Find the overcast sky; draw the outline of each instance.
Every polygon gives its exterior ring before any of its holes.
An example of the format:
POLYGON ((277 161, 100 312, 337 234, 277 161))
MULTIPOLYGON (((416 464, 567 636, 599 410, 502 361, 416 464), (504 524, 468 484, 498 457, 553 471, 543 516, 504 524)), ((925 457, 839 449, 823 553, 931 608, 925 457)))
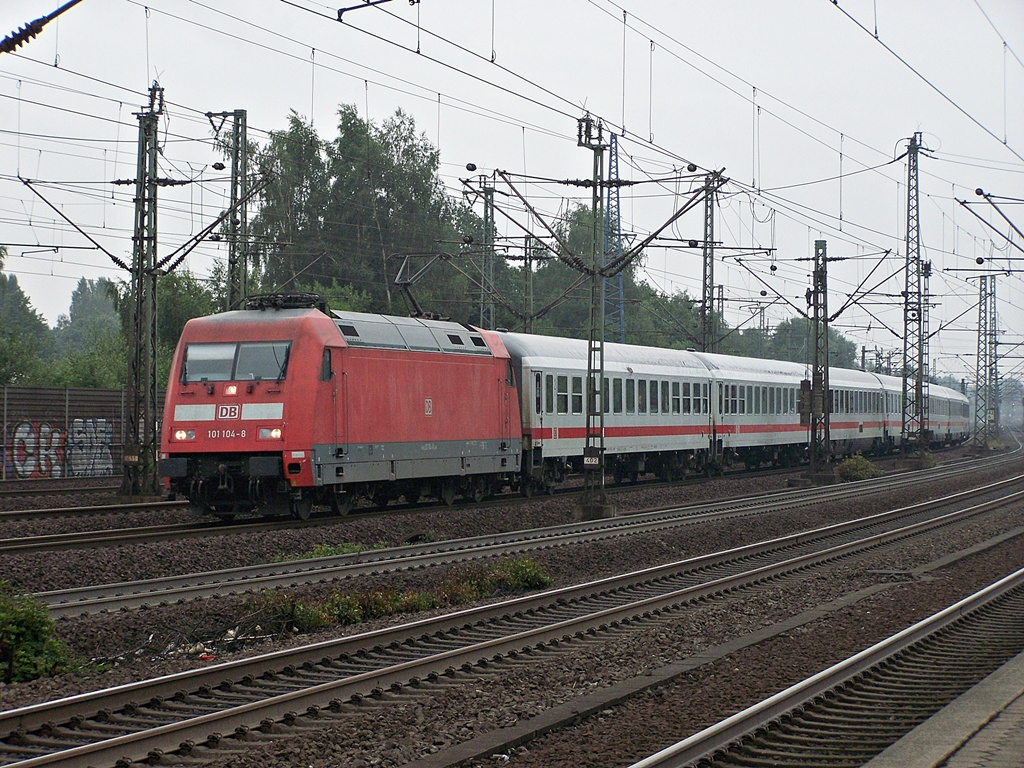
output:
MULTIPOLYGON (((839 331, 867 349, 902 350, 902 312, 895 298, 903 288, 906 218, 906 144, 918 130, 929 155, 920 157, 921 254, 933 264, 930 356, 934 372, 965 376, 974 369, 978 257, 998 271, 998 313, 1007 348, 1024 339, 1024 291, 1018 274, 1024 253, 972 215, 971 209, 1006 234, 1010 227, 974 190, 1024 199, 1024 11, 1021 0, 788 0, 647 0, 642 2, 505 0, 403 0, 347 11, 339 24, 336 8, 305 0, 84 0, 14 54, 0 54, 0 242, 10 245, 7 266, 51 325, 66 311, 79 277, 125 279, 126 275, 17 179, 30 178, 40 193, 117 257, 131 261, 132 188, 110 183, 135 177, 138 113, 155 78, 166 91, 161 174, 200 183, 160 190, 159 254, 169 253, 223 209, 228 185, 210 166, 218 159, 205 113, 247 109, 250 139, 263 144, 269 131, 283 128, 290 110, 312 120, 323 138, 335 137, 338 104, 351 104, 377 124, 402 108, 441 153, 443 180, 458 195, 470 161, 483 173, 506 170, 541 213, 553 218, 573 199, 590 202, 586 189, 517 178, 576 179, 591 175, 592 153, 576 146, 577 121, 587 110, 620 137, 619 177, 647 183, 621 189, 622 231, 641 237, 657 228, 691 195, 701 179, 679 178, 687 163, 728 176, 716 215, 716 279, 723 287, 729 324, 757 327, 757 302, 775 301, 764 313, 770 326, 803 309, 815 239, 828 242, 830 311, 840 308, 862 283, 876 295, 853 304, 835 321, 839 331)), ((640 274, 661 290, 701 296, 700 251, 657 246, 647 250, 640 274)), ((0 6, 0 36, 57 8, 61 0, 5 0, 0 6)), ((226 253, 221 245, 206 242, 185 263, 200 278, 226 253)), ((702 238, 703 212, 699 206, 665 233, 684 240, 702 238)), ((1001 209, 1024 229, 1024 206, 1001 200, 1001 209)), ((500 234, 519 235, 519 227, 503 214, 496 217, 500 234)), ((508 215, 539 233, 542 228, 508 203, 508 215)), ((1001 370, 1021 370, 1021 361, 1007 358, 1001 370)))

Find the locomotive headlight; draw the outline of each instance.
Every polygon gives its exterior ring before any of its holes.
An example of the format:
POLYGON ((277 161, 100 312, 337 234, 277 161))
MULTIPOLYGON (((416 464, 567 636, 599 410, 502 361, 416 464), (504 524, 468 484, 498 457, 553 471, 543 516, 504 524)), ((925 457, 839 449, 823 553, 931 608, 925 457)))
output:
POLYGON ((237 384, 227 384, 224 388, 224 396, 237 396, 237 384))
POLYGON ((258 439, 266 439, 281 440, 283 432, 280 427, 271 428, 263 427, 258 429, 258 439))
POLYGON ((195 440, 195 430, 191 429, 179 429, 174 432, 174 439, 180 441, 195 440))

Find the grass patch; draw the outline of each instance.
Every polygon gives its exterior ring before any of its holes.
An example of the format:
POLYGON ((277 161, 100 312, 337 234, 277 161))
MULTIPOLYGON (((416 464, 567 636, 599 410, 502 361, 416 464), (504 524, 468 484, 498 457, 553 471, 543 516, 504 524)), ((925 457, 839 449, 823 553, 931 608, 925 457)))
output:
POLYGON ((369 546, 356 543, 344 542, 333 545, 318 545, 302 553, 278 555, 274 557, 273 562, 288 562, 360 553, 372 549, 382 548, 383 545, 369 546))
POLYGON ((873 464, 870 460, 859 454, 840 462, 836 469, 837 475, 842 482, 848 482, 869 479, 881 476, 885 473, 873 464))
POLYGON ((0 676, 4 683, 22 682, 63 672, 75 667, 75 663, 66 649, 54 636, 54 622, 49 618, 46 606, 27 595, 19 593, 7 582, 0 580, 0 676))
POLYGON ((524 556, 485 564, 470 564, 459 567, 428 589, 402 591, 389 589, 352 592, 334 592, 324 599, 307 601, 279 591, 266 591, 249 600, 249 606, 257 615, 261 626, 277 634, 311 632, 334 626, 358 624, 367 620, 459 605, 495 596, 508 595, 549 587, 553 581, 541 565, 524 556))

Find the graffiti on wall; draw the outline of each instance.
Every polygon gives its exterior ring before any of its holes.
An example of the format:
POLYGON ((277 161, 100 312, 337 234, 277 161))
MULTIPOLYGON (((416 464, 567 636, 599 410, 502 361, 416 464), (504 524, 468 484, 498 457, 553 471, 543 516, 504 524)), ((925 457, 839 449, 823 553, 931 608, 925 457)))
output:
POLYGON ((113 422, 108 419, 73 419, 70 432, 46 422, 20 422, 15 425, 3 452, 8 476, 26 479, 113 475, 113 422))
POLYGON ((68 447, 68 474, 75 477, 109 475, 113 474, 112 448, 113 444, 113 423, 106 419, 97 419, 76 419, 72 422, 71 435, 68 447))

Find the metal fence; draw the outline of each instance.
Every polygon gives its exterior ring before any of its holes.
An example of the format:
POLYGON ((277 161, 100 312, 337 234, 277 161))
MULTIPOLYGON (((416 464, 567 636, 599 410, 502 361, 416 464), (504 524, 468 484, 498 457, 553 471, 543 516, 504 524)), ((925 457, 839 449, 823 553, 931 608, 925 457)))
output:
POLYGON ((124 390, 20 387, 4 386, 2 390, 3 443, 0 455, 2 460, 1 481, 120 475, 122 471, 126 398, 124 390))

